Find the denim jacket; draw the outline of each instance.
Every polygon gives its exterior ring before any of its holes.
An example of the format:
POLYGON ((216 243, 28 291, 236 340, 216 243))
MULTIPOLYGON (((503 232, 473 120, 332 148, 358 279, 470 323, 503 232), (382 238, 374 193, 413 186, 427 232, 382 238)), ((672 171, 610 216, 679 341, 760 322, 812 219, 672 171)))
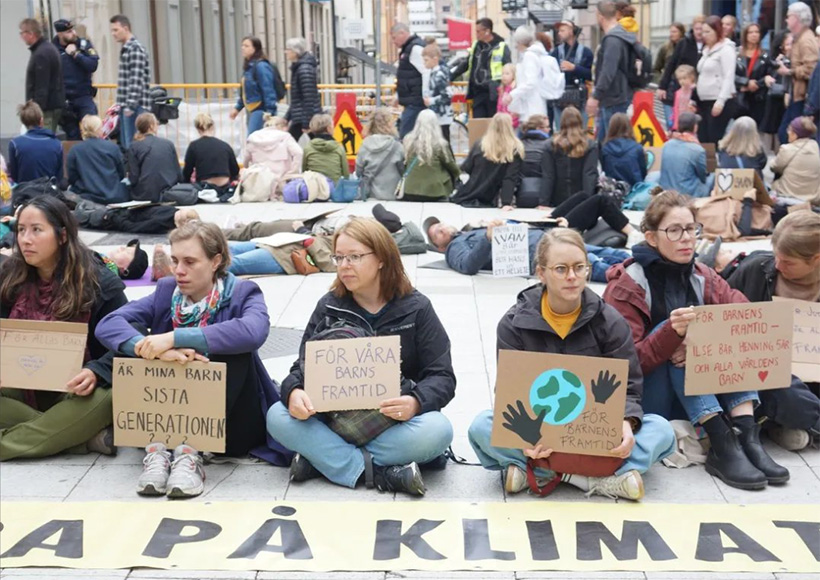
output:
POLYGON ((240 96, 237 101, 236 110, 247 108, 249 114, 258 109, 276 115, 278 96, 275 89, 273 68, 267 61, 255 60, 249 63, 242 75, 240 96))
POLYGON ((706 152, 699 144, 686 142, 678 139, 672 139, 663 146, 662 153, 660 184, 664 189, 673 189, 679 192, 695 197, 707 197, 711 193, 707 181, 706 152))

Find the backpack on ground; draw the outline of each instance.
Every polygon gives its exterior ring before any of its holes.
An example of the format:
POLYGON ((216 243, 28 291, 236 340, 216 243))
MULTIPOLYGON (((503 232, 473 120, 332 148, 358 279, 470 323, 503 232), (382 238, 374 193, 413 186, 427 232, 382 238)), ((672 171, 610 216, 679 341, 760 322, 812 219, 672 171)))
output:
POLYGON ((36 197, 45 195, 49 195, 57 198, 73 210, 76 204, 65 197, 63 193, 57 185, 55 178, 47 177, 42 177, 17 184, 12 190, 12 195, 11 199, 14 210, 27 201, 36 197))
POLYGON ((276 174, 263 164, 256 164, 242 171, 240 182, 233 195, 229 200, 230 203, 249 202, 263 202, 271 200, 275 198, 276 188, 279 182, 276 174))

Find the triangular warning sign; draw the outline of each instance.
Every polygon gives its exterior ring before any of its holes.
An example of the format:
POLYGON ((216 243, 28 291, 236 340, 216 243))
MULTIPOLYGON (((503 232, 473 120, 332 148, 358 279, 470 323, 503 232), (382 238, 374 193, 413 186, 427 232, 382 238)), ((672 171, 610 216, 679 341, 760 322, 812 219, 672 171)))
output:
POLYGON ((642 147, 661 147, 665 141, 663 133, 660 133, 657 125, 649 114, 643 109, 633 120, 633 128, 636 140, 642 147))
POLYGON ((362 141, 361 133, 358 122, 354 122, 353 118, 347 110, 342 110, 337 116, 336 124, 335 124, 333 136, 335 140, 342 144, 348 159, 355 159, 362 141))

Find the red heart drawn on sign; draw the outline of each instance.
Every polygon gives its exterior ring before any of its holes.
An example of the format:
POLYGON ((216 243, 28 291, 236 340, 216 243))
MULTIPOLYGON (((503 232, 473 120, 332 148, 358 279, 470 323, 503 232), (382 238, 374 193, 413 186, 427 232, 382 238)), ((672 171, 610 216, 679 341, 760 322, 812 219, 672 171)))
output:
POLYGON ((768 371, 760 371, 758 374, 758 376, 762 383, 763 382, 764 382, 768 375, 768 371))

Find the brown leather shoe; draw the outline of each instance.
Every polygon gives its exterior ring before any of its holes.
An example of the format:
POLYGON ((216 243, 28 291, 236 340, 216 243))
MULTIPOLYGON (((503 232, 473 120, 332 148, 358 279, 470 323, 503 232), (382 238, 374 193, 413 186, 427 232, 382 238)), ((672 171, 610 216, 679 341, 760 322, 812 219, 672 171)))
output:
POLYGON ((291 254, 291 258, 295 268, 300 275, 309 275, 320 271, 318 267, 314 265, 308 253, 307 249, 292 250, 291 254))

